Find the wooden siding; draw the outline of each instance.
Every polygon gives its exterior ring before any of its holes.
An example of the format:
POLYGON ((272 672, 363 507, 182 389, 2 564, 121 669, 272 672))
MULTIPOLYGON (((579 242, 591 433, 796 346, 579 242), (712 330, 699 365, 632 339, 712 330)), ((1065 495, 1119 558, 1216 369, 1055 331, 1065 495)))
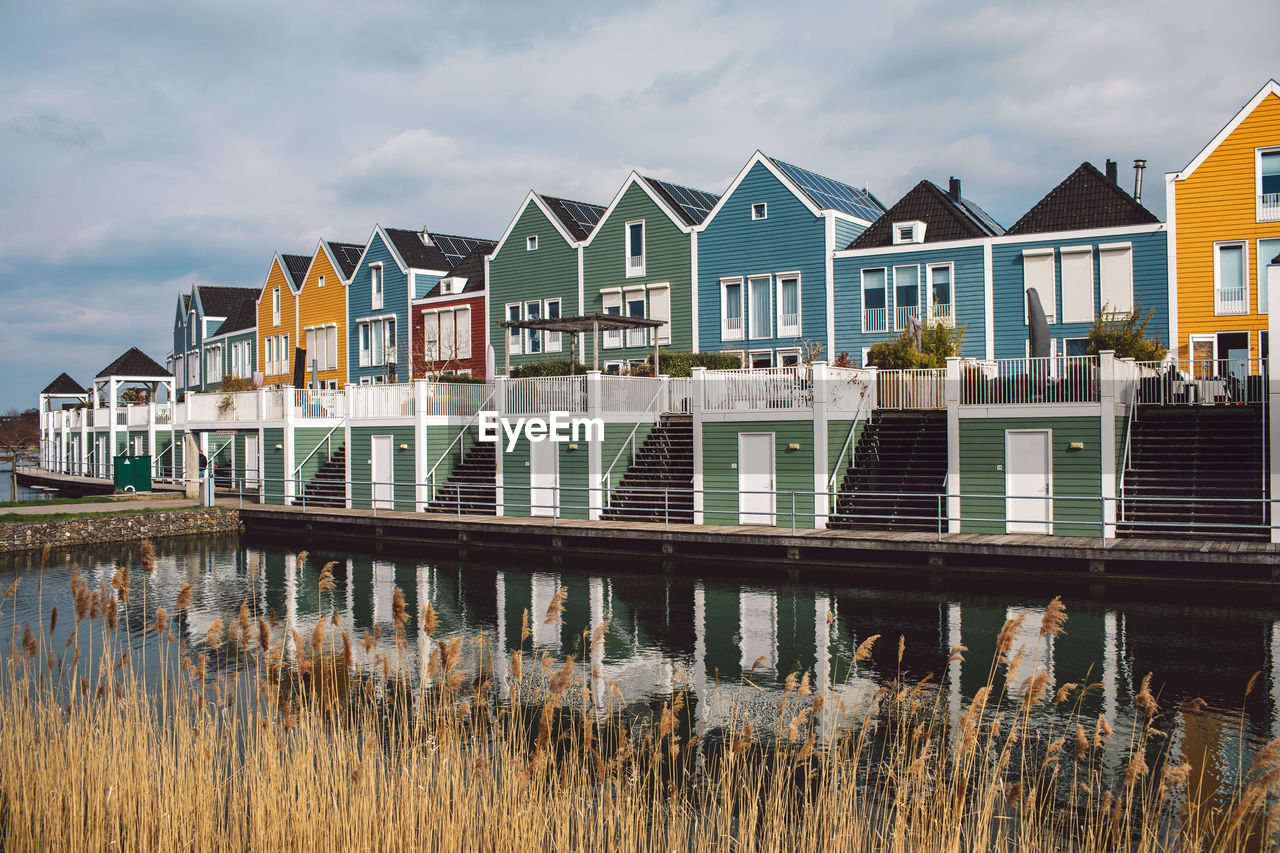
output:
POLYGON ((845 248, 868 227, 836 216, 835 223, 835 237, 834 250, 840 250, 845 248))
MULTIPOLYGON (((1133 297, 1135 305, 1154 312, 1146 334, 1166 344, 1170 341, 1167 274, 1167 233, 1162 225, 1152 225, 1150 229, 1131 233, 1096 236, 1055 237, 1049 234, 1042 240, 1011 243, 995 240, 992 253, 993 273, 994 352, 996 358, 1026 358, 1028 335, 1023 268, 1023 253, 1028 250, 1087 245, 1093 246, 1092 256, 1095 318, 1102 310, 1098 245, 1128 242, 1132 244, 1133 297)), ((1062 339, 1086 337, 1093 323, 1070 323, 1056 322, 1049 325, 1050 337, 1058 340, 1058 354, 1064 353, 1062 339)), ((1058 250, 1055 254, 1055 319, 1060 320, 1062 313, 1062 253, 1058 250)))
POLYGON ((469 370, 473 377, 487 379, 485 372, 486 339, 487 325, 485 315, 484 293, 480 292, 453 299, 424 303, 414 302, 411 308, 414 361, 412 378, 423 378, 428 374, 448 370, 469 370), (426 362, 424 311, 463 306, 470 306, 471 357, 467 359, 459 358, 426 362))
POLYGON ((854 453, 856 443, 866 425, 865 419, 855 422, 848 420, 828 420, 827 461, 825 476, 828 482, 839 464, 840 470, 835 483, 835 488, 839 489, 854 453), (853 436, 850 442, 850 431, 853 427, 853 436))
MULTIPOLYGON (((339 388, 347 383, 347 321, 346 288, 343 284, 341 274, 334 269, 324 248, 318 246, 310 272, 297 296, 298 328, 299 341, 295 346, 306 346, 306 328, 336 324, 337 334, 337 365, 331 369, 319 371, 316 375, 321 382, 336 382, 339 388), (319 280, 323 276, 325 287, 319 287, 319 280)), ((308 353, 308 368, 314 354, 308 353)), ((307 382, 311 382, 312 376, 308 369, 307 382)))
POLYGON ((984 246, 949 247, 944 244, 926 245, 917 252, 877 253, 871 250, 855 257, 838 257, 834 260, 836 337, 833 353, 847 352, 854 363, 861 365, 863 348, 897 337, 900 332, 893 330, 893 317, 897 294, 893 284, 893 267, 917 265, 920 271, 917 304, 923 307, 929 304, 927 266, 933 264, 952 264, 952 296, 957 326, 965 326, 962 354, 967 357, 984 358, 986 354, 985 329, 986 318, 984 246), (868 269, 886 269, 886 332, 863 332, 862 271, 868 269))
POLYGON ((256 351, 265 355, 265 337, 289 334, 289 346, 285 356, 285 365, 288 369, 283 373, 265 374, 266 364, 265 357, 258 360, 264 369, 264 385, 292 385, 293 351, 297 344, 297 299, 289 283, 289 277, 277 259, 273 261, 269 275, 261 293, 257 308, 256 351), (272 292, 278 286, 280 290, 280 325, 274 325, 272 292))
MULTIPOLYGON (((290 474, 297 479, 294 489, 295 494, 301 495, 306 486, 317 474, 329 457, 329 449, 336 453, 343 445, 345 433, 342 428, 335 429, 330 436, 328 428, 316 427, 294 428, 294 465, 301 468, 297 474, 290 474), (328 450, 325 445, 325 436, 329 436, 328 450)), ((353 473, 358 470, 352 467, 353 473)))
POLYGON ((1015 418, 961 419, 960 424, 960 492, 966 496, 961 499, 962 532, 1005 534, 1005 485, 1008 461, 1005 457, 1005 430, 1052 430, 1051 441, 1053 534, 1067 536, 1102 536, 1100 501, 1063 500, 1072 497, 1101 497, 1101 445, 1100 424, 1097 417, 1055 417, 1051 418, 1015 418), (1084 450, 1068 450, 1071 442, 1084 442, 1084 450))
POLYGON ((351 445, 348 449, 352 482, 350 488, 352 507, 358 509, 371 509, 371 482, 373 473, 371 456, 372 438, 379 435, 392 435, 393 464, 392 468, 394 509, 398 511, 415 511, 416 486, 414 430, 412 426, 383 427, 357 427, 351 429, 351 445), (401 450, 400 444, 407 444, 409 449, 401 450))
POLYGON ((283 445, 283 428, 264 428, 263 439, 260 449, 260 463, 263 474, 263 500, 267 503, 280 505, 284 503, 284 449, 277 449, 275 445, 283 445))
POLYGON ((705 422, 702 429, 703 490, 704 523, 711 525, 738 525, 739 500, 737 492, 739 480, 738 435, 742 433, 775 433, 775 526, 789 528, 792 524, 792 498, 789 492, 795 491, 795 523, 798 528, 814 528, 814 489, 813 422, 791 421, 734 422, 728 423, 705 422), (789 443, 797 443, 800 450, 787 450, 789 443))
MULTIPOLYGON (((495 348, 495 371, 501 373, 504 369, 509 339, 505 329, 497 325, 506 319, 506 303, 560 298, 562 316, 582 314, 578 299, 578 249, 567 243, 537 204, 528 200, 506 242, 490 260, 487 285, 489 293, 488 340, 495 348), (528 236, 537 236, 538 249, 530 251, 526 248, 528 236)), ((512 355, 509 360, 512 366, 549 359, 568 359, 568 337, 562 337, 562 352, 512 355)))
POLYGON ((655 426, 651 423, 627 424, 607 424, 605 426, 605 438, 601 450, 601 476, 608 474, 610 490, 617 489, 629 468, 631 455, 628 442, 633 426, 635 430, 636 451, 640 449, 655 426), (618 458, 623 447, 628 447, 628 451, 618 458), (618 463, 610 470, 616 458, 618 463))
POLYGON ((409 275, 401 270, 393 254, 383 241, 380 234, 375 233, 360 264, 347 287, 347 373, 349 382, 358 383, 360 379, 386 375, 386 365, 360 367, 358 323, 364 318, 394 315, 396 319, 397 359, 397 378, 402 379, 406 376, 409 364, 408 297, 409 275), (381 262, 383 270, 383 303, 380 309, 372 309, 372 289, 371 266, 381 262))
MULTIPOLYGON (((1227 331, 1250 331, 1251 356, 1258 357, 1259 331, 1267 329, 1268 315, 1258 313, 1258 239, 1280 238, 1280 222, 1257 222, 1256 147, 1280 146, 1280 97, 1268 95, 1246 119, 1204 160, 1189 178, 1176 182, 1173 199, 1176 248, 1178 353, 1188 357, 1188 335, 1227 331), (1216 316, 1214 309, 1214 242, 1248 240, 1249 315, 1216 316)), ((1280 310, 1280 306, 1270 306, 1270 310, 1280 310)))
POLYGON ((530 517, 530 459, 528 442, 522 439, 511 451, 507 453, 505 442, 497 452, 502 453, 503 515, 515 517, 530 517))
MULTIPOLYGON (((605 313, 601 289, 606 288, 628 288, 659 283, 670 284, 671 341, 663 347, 678 352, 689 352, 692 346, 692 302, 691 235, 681 230, 637 183, 633 182, 609 216, 598 224, 590 245, 583 248, 585 313, 605 313), (637 220, 644 221, 644 246, 645 272, 643 276, 627 277, 626 225, 637 220)), ((601 348, 600 363, 610 360, 644 359, 652 355, 652 339, 646 336, 646 344, 638 347, 601 348)), ((589 338, 584 347, 590 349, 589 338)))
POLYGON ((815 215, 761 163, 754 165, 699 236, 698 300, 700 349, 704 351, 792 349, 804 338, 824 343, 830 351, 826 333, 826 241, 824 217, 815 215), (801 335, 797 338, 777 336, 777 285, 774 277, 771 326, 774 337, 753 339, 749 337, 750 303, 746 282, 750 276, 799 271, 801 275, 801 335), (721 278, 742 277, 744 285, 744 339, 722 341, 721 278), (751 205, 762 201, 768 204, 766 220, 752 220, 751 205))
MULTIPOLYGON (((466 453, 477 443, 479 434, 478 427, 472 427, 466 430, 468 434, 455 444, 455 440, 463 428, 453 425, 427 425, 426 432, 418 446, 426 456, 427 484, 432 482, 431 471, 435 466, 434 481, 437 488, 446 483, 456 467, 461 463, 466 453)), ((428 499, 432 499, 435 495, 428 493, 428 499)))

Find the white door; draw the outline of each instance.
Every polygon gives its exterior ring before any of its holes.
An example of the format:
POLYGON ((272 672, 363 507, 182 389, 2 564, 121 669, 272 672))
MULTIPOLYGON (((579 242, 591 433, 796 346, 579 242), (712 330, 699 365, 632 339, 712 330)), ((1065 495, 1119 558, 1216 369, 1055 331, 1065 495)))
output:
POLYGON ((378 509, 393 509, 394 494, 392 457, 393 449, 393 435, 374 435, 371 441, 371 477, 373 482, 372 491, 373 508, 378 509))
POLYGON ((255 491, 259 485, 259 456, 258 435, 247 435, 244 439, 244 488, 255 491))
POLYGON ((775 521, 775 462, 774 453, 775 437, 773 433, 741 433, 738 438, 739 512, 739 525, 773 525, 775 521))
POLYGON ((108 476, 108 468, 110 460, 109 455, 108 436, 100 434, 97 438, 97 448, 96 459, 97 477, 104 478, 108 476))
POLYGON ((1006 530, 1010 533, 1048 534, 1052 532, 1052 509, 1051 430, 1007 430, 1005 450, 1006 492, 1006 530))
POLYGON ((530 515, 535 516, 547 516, 558 515, 558 443, 545 438, 543 441, 529 442, 530 452, 530 515))
POLYGON ((138 435, 133 437, 133 446, 132 455, 136 456, 140 456, 144 455, 144 436, 138 435))

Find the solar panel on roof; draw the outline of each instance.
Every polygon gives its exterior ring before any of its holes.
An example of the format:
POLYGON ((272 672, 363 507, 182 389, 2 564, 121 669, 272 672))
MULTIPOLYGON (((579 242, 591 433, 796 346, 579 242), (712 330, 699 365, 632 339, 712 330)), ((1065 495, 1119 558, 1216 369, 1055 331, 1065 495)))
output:
POLYGON ((571 219, 585 231, 589 233, 598 222, 603 210, 593 205, 588 205, 566 200, 561 200, 561 204, 569 214, 571 219))
POLYGON ((704 220, 719 199, 718 195, 656 179, 649 180, 660 187, 676 204, 680 206, 685 216, 696 224, 704 220))
POLYGON ((848 185, 841 183, 781 161, 772 161, 794 182, 804 191, 819 208, 836 210, 872 222, 884 213, 883 209, 872 200, 867 194, 848 185))

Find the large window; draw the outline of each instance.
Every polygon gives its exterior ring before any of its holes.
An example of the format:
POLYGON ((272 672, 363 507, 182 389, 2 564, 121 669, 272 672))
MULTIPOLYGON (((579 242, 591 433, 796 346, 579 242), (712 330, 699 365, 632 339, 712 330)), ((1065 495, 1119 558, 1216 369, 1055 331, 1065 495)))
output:
MULTIPOLYGON (((1056 323, 1056 269, 1054 249, 1024 250, 1023 255, 1024 293, 1034 289, 1038 296, 1049 323, 1056 323)), ((1024 317, 1029 320, 1028 310, 1029 297, 1024 297, 1024 317)))
POLYGON ((626 222, 626 273, 628 277, 644 275, 645 267, 645 256, 644 252, 645 236, 644 221, 626 222))
POLYGON ((740 340, 744 337, 743 314, 743 284, 741 278, 721 280, 722 330, 722 340, 740 340))
MULTIPOLYGON (((627 317, 644 319, 646 311, 646 301, 644 289, 626 291, 624 297, 627 317)), ((647 330, 643 328, 633 328, 626 330, 626 340, 629 347, 643 346, 647 345, 647 330)))
POLYGON ((379 310, 383 307, 384 291, 384 277, 382 264, 378 263, 371 266, 371 310, 379 310))
POLYGON ((323 371, 337 369, 337 326, 325 326, 306 329, 307 370, 309 370, 314 362, 316 370, 323 371))
POLYGON ((1088 323, 1094 321, 1094 282, 1092 246, 1067 246, 1061 249, 1062 259, 1062 322, 1067 323, 1088 323))
POLYGON ((862 270, 861 278, 862 290, 862 330, 865 333, 884 332, 888 331, 886 292, 887 271, 883 268, 862 270))
POLYGON ((442 362, 447 363, 468 360, 472 357, 471 344, 471 310, 469 306, 424 311, 424 358, 429 363, 442 362))
MULTIPOLYGON (((507 330, 507 339, 508 353, 512 355, 519 355, 523 353, 522 344, 522 337, 521 330, 516 327, 509 327, 507 330)), ((521 319, 521 309, 519 303, 510 303, 506 305, 507 319, 510 322, 519 322, 521 319)))
MULTIPOLYGON (((546 352, 560 352, 562 348, 562 333, 547 331, 544 338, 546 352)), ((544 308, 544 316, 548 319, 561 319, 561 299, 550 299, 545 301, 544 308)))
POLYGON ((649 318, 663 321, 664 325, 656 329, 658 345, 669 345, 671 341, 671 312, 670 289, 666 284, 660 286, 650 286, 648 294, 649 300, 649 318))
POLYGON ((359 357, 359 367, 373 367, 397 363, 398 343, 396 335, 395 318, 381 318, 358 323, 359 357))
POLYGON ((1134 309, 1132 259, 1132 246, 1128 243, 1103 244, 1098 247, 1099 251, 1100 300, 1104 311, 1116 314, 1127 314, 1134 309))
MULTIPOLYGON (((614 290, 602 293, 602 306, 605 314, 617 316, 621 316, 623 312, 623 298, 620 290, 614 290)), ((606 330, 603 334, 602 348, 611 349, 623 347, 623 332, 619 330, 606 330)))
POLYGON ((223 377, 222 356, 222 346, 219 344, 209 346, 205 348, 205 383, 219 383, 223 377))
POLYGON ((920 319, 920 295, 919 268, 916 264, 893 267, 895 306, 895 330, 905 329, 910 318, 920 319))
POLYGON ((778 275, 778 320, 779 336, 786 337, 795 337, 801 335, 800 278, 799 273, 791 274, 778 275))
POLYGON ((1241 242, 1215 244, 1215 315, 1233 315, 1249 313, 1249 307, 1247 273, 1247 243, 1241 242))
MULTIPOLYGON (((543 352, 543 332, 536 330, 525 330, 525 352, 532 355, 543 352)), ((524 308, 526 322, 542 319, 541 301, 526 301, 524 308)))
POLYGON ((772 276, 767 276, 753 277, 748 280, 749 292, 749 313, 750 335, 752 339, 768 338, 772 337, 772 276))
POLYGON ((931 322, 938 321, 950 324, 954 321, 953 308, 953 289, 952 285, 953 269, 950 264, 936 264, 927 267, 929 300, 928 309, 928 315, 931 322))
POLYGON ((1257 265, 1258 309, 1259 313, 1269 313, 1268 268, 1280 255, 1280 237, 1271 239, 1261 239, 1257 241, 1257 265))
POLYGON ((1280 147, 1269 149, 1257 149, 1257 220, 1262 221, 1280 221, 1280 147))

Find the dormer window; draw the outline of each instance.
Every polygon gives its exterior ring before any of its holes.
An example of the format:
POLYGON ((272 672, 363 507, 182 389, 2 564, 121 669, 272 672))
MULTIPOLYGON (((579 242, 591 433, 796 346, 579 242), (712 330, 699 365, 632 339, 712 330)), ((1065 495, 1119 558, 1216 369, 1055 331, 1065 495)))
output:
POLYGON ((535 251, 538 247, 538 239, 537 235, 531 235, 526 238, 526 247, 527 251, 535 251))
POLYGON ((906 222, 897 222, 893 224, 893 245, 903 244, 922 243, 924 239, 926 224, 920 221, 910 221, 906 222))
POLYGON ((751 216, 752 220, 762 220, 767 218, 767 203, 762 202, 758 203, 753 203, 751 207, 751 216))

